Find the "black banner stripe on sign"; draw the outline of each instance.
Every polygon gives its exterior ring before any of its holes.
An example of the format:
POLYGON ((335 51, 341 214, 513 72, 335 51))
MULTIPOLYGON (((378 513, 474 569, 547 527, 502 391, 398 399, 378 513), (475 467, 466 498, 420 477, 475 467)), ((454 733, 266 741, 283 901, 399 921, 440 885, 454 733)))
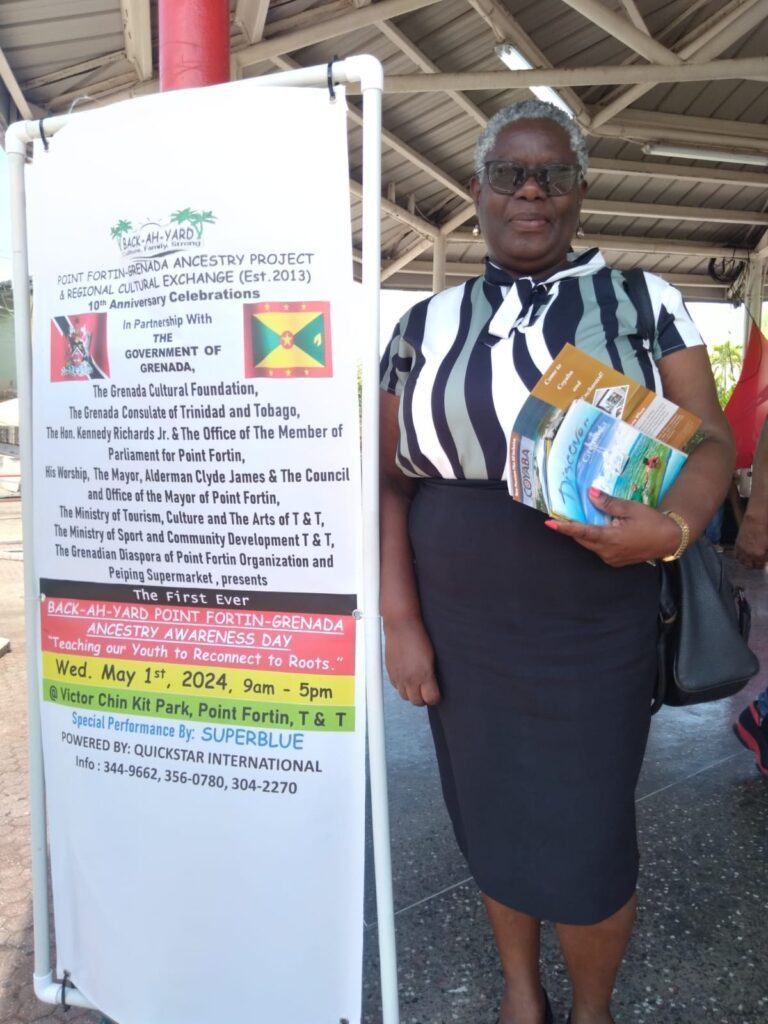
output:
POLYGON ((197 608, 299 612, 344 615, 352 614, 358 605, 356 596, 351 594, 327 594, 284 592, 262 592, 168 587, 147 585, 112 584, 83 581, 40 579, 40 594, 49 597, 197 608))

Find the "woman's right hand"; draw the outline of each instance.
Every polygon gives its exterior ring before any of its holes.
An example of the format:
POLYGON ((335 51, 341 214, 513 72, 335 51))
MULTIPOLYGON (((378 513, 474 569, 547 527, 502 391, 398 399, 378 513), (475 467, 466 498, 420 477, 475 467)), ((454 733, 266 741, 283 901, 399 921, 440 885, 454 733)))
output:
POLYGON ((417 706, 439 704, 440 694, 434 671, 434 652, 422 621, 416 617, 393 622, 385 622, 385 664, 392 683, 402 698, 417 706))

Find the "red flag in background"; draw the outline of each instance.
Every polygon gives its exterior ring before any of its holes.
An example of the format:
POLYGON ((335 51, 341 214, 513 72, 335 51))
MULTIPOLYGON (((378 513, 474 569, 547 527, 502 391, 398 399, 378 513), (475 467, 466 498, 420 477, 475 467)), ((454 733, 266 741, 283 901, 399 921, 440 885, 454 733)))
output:
POLYGON ((736 469, 751 467, 758 437, 768 414, 768 341, 756 322, 752 321, 746 352, 739 378, 724 411, 733 431, 737 450, 736 469))

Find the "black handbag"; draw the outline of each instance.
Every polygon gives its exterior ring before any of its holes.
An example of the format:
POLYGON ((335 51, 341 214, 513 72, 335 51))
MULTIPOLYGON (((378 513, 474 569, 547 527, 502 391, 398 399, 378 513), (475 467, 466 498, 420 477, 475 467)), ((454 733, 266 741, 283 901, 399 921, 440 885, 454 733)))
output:
POLYGON ((729 696, 741 690, 759 670, 759 661, 747 644, 751 622, 751 610, 743 590, 728 579, 722 556, 706 538, 702 537, 688 548, 678 561, 660 562, 661 576, 658 646, 658 674, 652 709, 654 714, 663 704, 681 706, 714 700, 729 696))

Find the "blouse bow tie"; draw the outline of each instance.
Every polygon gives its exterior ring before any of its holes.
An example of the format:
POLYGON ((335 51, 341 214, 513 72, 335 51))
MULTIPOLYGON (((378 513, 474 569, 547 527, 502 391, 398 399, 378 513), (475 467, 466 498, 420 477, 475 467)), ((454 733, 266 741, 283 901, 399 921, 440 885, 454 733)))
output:
POLYGON ((507 271, 493 263, 486 257, 484 274, 485 278, 489 283, 508 287, 514 285, 519 282, 526 281, 530 284, 530 279, 526 278, 515 278, 507 271))
POLYGON ((492 337, 492 343, 501 338, 510 337, 513 327, 527 326, 534 319, 539 308, 547 303, 549 296, 548 285, 533 282, 529 277, 514 278, 501 268, 486 262, 485 279, 490 283, 509 288, 508 292, 489 325, 487 330, 492 337))

